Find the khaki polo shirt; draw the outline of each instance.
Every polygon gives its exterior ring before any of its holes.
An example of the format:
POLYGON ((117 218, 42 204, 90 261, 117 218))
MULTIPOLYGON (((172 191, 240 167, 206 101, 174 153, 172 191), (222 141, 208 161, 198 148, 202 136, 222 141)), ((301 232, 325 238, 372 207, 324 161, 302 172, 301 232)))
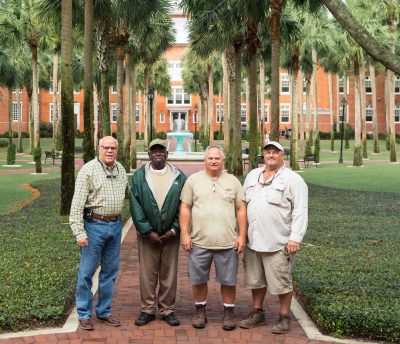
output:
POLYGON ((235 246, 237 236, 236 207, 236 203, 244 201, 245 197, 242 186, 237 178, 230 174, 223 172, 218 179, 214 180, 207 175, 205 171, 200 171, 190 176, 185 184, 181 194, 181 201, 192 206, 191 223, 191 235, 192 243, 197 246, 208 249, 224 249, 231 248, 235 246))

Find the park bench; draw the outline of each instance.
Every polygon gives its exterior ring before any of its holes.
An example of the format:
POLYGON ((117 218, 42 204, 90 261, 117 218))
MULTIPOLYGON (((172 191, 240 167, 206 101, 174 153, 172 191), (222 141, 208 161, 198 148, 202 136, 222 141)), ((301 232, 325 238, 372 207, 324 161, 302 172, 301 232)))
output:
POLYGON ((53 163, 53 165, 55 164, 55 160, 57 159, 61 159, 61 153, 53 150, 45 150, 45 163, 46 165, 47 158, 52 159, 53 163))
POLYGON ((308 168, 309 164, 309 162, 313 162, 317 168, 317 164, 315 159, 315 155, 306 155, 308 156, 303 156, 305 157, 301 160, 298 161, 303 162, 304 166, 304 168, 308 168))

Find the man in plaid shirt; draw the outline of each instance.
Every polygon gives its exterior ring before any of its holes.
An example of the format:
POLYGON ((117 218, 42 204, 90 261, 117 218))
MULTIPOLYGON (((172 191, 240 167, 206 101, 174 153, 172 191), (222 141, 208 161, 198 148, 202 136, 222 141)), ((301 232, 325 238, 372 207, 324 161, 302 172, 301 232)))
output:
POLYGON ((91 320, 93 294, 91 290, 93 276, 100 261, 101 268, 99 276, 99 289, 96 310, 97 320, 112 326, 120 326, 119 320, 112 316, 111 307, 115 281, 119 271, 119 260, 122 225, 120 213, 124 203, 125 193, 127 186, 127 177, 124 167, 116 160, 118 148, 118 141, 111 136, 101 138, 99 145, 99 156, 84 165, 79 172, 76 180, 74 196, 72 202, 69 221, 81 255, 76 294, 76 302, 80 327, 85 330, 93 330, 94 326, 91 320))

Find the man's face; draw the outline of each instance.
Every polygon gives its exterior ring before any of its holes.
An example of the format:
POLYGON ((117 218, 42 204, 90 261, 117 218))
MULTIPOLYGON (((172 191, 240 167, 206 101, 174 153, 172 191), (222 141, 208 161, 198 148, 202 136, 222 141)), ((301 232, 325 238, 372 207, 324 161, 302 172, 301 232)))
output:
POLYGON ((207 153, 207 154, 205 158, 205 165, 206 171, 211 172, 222 172, 224 164, 224 160, 220 150, 216 148, 211 148, 207 153))
POLYGON ((149 151, 149 158, 151 162, 152 167, 155 169, 162 169, 166 166, 165 165, 168 155, 166 148, 160 145, 154 145, 149 151))
POLYGON ((111 166, 114 162, 117 156, 117 152, 118 150, 117 146, 116 141, 114 138, 110 137, 104 137, 100 146, 99 153, 99 158, 102 162, 108 166, 111 166))
POLYGON ((272 169, 276 169, 281 167, 282 166, 284 162, 283 163, 284 157, 283 159, 284 154, 282 151, 275 147, 271 145, 272 146, 267 146, 264 150, 264 157, 265 165, 268 167, 272 169))

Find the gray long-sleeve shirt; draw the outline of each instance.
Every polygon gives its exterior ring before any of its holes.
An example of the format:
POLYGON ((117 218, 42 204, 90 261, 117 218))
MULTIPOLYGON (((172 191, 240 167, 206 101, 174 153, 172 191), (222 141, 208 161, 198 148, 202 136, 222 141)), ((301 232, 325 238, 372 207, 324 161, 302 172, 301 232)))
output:
POLYGON ((244 184, 247 206, 248 226, 248 246, 253 250, 260 252, 274 252, 280 250, 287 245, 288 241, 291 240, 299 243, 302 241, 307 229, 308 219, 308 189, 306 184, 300 176, 286 167, 282 167, 275 175, 268 180, 273 182, 269 185, 264 185, 263 175, 264 167, 252 170, 248 175, 244 184))

